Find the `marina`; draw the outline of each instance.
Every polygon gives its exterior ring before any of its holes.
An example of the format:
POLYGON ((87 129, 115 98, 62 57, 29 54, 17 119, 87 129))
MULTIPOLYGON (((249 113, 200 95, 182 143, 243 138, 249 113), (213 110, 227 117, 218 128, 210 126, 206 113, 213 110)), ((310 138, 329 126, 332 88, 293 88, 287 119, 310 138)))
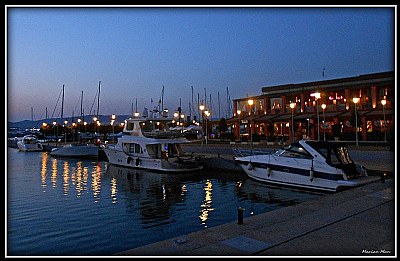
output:
POLYGON ((151 8, 133 5, 117 7, 88 8, 37 6, 6 6, 7 64, 5 202, 5 257, 148 257, 165 256, 188 257, 333 256, 352 257, 397 256, 397 123, 397 77, 393 43, 397 42, 396 26, 398 6, 318 7, 297 5, 289 8, 270 6, 219 6, 215 8, 182 8, 178 5, 151 8))
POLYGON ((323 194, 289 189, 274 188, 262 185, 261 189, 255 189, 254 183, 241 173, 236 172, 206 171, 178 174, 166 174, 110 165, 105 161, 52 157, 46 152, 23 153, 14 148, 8 148, 7 175, 7 256, 93 256, 112 255, 122 251, 197 231, 206 230, 212 227, 236 220, 238 207, 244 207, 246 216, 256 215, 320 197, 323 194))

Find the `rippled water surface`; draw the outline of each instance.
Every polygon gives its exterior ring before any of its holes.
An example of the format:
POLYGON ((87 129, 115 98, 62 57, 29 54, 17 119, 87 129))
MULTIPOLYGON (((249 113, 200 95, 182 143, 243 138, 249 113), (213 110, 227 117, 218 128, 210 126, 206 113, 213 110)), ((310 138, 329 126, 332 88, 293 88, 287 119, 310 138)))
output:
POLYGON ((322 194, 283 188, 274 188, 247 178, 244 174, 219 171, 204 171, 187 174, 163 174, 114 166, 102 161, 83 160, 51 157, 47 152, 21 152, 13 148, 8 148, 7 163, 7 180, 6 195, 7 237, 6 248, 8 256, 105 256, 129 249, 237 220, 237 207, 244 207, 244 218, 317 198, 322 194))

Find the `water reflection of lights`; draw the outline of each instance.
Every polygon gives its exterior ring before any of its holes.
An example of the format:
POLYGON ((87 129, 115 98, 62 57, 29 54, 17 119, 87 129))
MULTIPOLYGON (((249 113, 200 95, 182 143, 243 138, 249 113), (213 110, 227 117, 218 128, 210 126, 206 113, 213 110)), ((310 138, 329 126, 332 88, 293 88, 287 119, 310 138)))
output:
POLYGON ((115 177, 114 176, 111 180, 111 196, 112 202, 113 204, 117 203, 117 181, 115 177))
POLYGON ((186 185, 182 185, 181 192, 181 196, 184 196, 187 191, 187 189, 186 185))
MULTIPOLYGON (((76 190, 76 195, 78 198, 82 196, 83 191, 88 190, 88 184, 90 168, 86 166, 84 166, 82 161, 77 162, 76 166, 72 165, 69 161, 63 161, 62 176, 61 176, 63 183, 63 193, 66 197, 69 193, 71 188, 76 190)), ((49 158, 48 153, 43 153, 41 160, 41 169, 40 173, 41 177, 41 187, 43 188, 43 192, 46 192, 47 186, 47 182, 48 174, 51 170, 50 182, 53 189, 57 188, 57 177, 59 174, 59 168, 60 160, 56 158, 52 158, 49 163, 49 158), (51 163, 51 168, 47 165, 51 163)), ((91 183, 91 188, 93 191, 93 196, 96 203, 99 199, 101 184, 101 172, 102 168, 99 162, 93 169, 91 173, 92 180, 91 183)), ((117 191, 116 184, 116 180, 113 180, 112 187, 111 186, 113 203, 116 203, 116 195, 117 191)))
POLYGON ((100 198, 99 195, 100 195, 101 183, 101 168, 99 164, 94 168, 94 169, 92 172, 92 180, 91 187, 93 192, 93 196, 95 200, 95 202, 98 202, 100 198))
POLYGON ((209 212, 214 210, 215 209, 211 208, 212 200, 212 182, 208 179, 206 182, 204 189, 205 193, 205 198, 202 203, 200 212, 201 212, 200 216, 199 217, 203 226, 204 224, 206 228, 207 227, 206 222, 208 220, 209 212))
POLYGON ((163 201, 165 201, 167 196, 166 193, 165 185, 163 183, 162 185, 162 189, 163 201))
POLYGON ((69 187, 69 167, 68 162, 65 161, 63 165, 64 165, 63 172, 63 181, 64 195, 68 195, 69 187))
POLYGON ((52 161, 52 173, 51 178, 52 188, 55 188, 57 183, 57 174, 58 170, 57 161, 58 160, 54 159, 52 161))
POLYGON ((72 184, 76 186, 77 197, 80 197, 82 193, 83 188, 82 185, 82 175, 83 173, 82 162, 78 162, 76 171, 74 171, 71 178, 72 184))
POLYGON ((47 187, 46 183, 47 171, 47 166, 48 154, 46 153, 42 153, 41 171, 41 185, 43 189, 43 192, 46 192, 46 187, 47 187))

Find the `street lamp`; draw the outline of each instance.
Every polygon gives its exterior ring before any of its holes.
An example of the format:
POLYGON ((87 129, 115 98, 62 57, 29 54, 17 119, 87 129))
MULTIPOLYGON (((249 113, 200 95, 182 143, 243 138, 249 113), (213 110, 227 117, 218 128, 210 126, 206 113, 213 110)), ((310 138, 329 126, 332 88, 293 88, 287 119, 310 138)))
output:
POLYGON ((85 142, 86 140, 86 129, 87 123, 88 122, 84 121, 84 126, 85 134, 84 138, 85 136, 85 142))
POLYGON ((385 106, 387 102, 384 98, 382 101, 381 99, 381 102, 383 110, 383 119, 384 135, 384 140, 386 143, 387 138, 386 133, 386 126, 385 111, 385 106))
POLYGON ((210 113, 207 109, 205 112, 204 110, 205 119, 206 117, 205 122, 205 143, 208 144, 208 137, 207 122, 207 117, 210 116, 210 113))
MULTIPOLYGON (((250 116, 250 135, 251 145, 251 149, 253 149, 253 131, 252 120, 250 116)), ((248 103, 250 107, 249 114, 251 117, 252 110, 252 106, 254 103, 254 102, 251 98, 250 100, 249 98, 248 103)))
POLYGON ((115 143, 114 124, 116 117, 115 113, 114 115, 113 113, 111 117, 111 122, 113 134, 113 145, 115 143))
POLYGON ((317 130, 318 138, 318 142, 320 139, 320 133, 319 118, 319 110, 318 99, 322 98, 321 97, 319 92, 314 93, 310 94, 310 96, 315 97, 316 101, 317 115, 317 122, 318 126, 317 130))
MULTIPOLYGON (((201 112, 202 118, 202 122, 204 127, 204 116, 203 111, 205 110, 205 106, 202 104, 198 106, 200 107, 199 108, 201 112)), ((202 145, 203 143, 203 138, 202 140, 202 145)))
POLYGON ((67 125, 68 121, 65 120, 64 123, 65 124, 64 126, 65 136, 64 134, 65 138, 65 144, 67 141, 67 125))
POLYGON ((355 136, 356 140, 356 146, 358 146, 358 123, 357 108, 357 104, 360 100, 361 99, 356 97, 352 99, 354 100, 353 101, 355 105, 355 128, 356 128, 355 132, 356 138, 355 136))
POLYGON ((180 120, 179 121, 183 120, 182 121, 181 123, 180 121, 180 123, 182 127, 181 133, 185 132, 184 131, 185 119, 184 121, 185 115, 183 114, 180 115, 180 120))
POLYGON ((72 124, 71 130, 72 138, 72 142, 74 142, 75 133, 76 129, 75 130, 76 124, 74 121, 72 124))
POLYGON ((56 144, 58 141, 58 132, 56 136, 56 132, 57 124, 56 126, 57 122, 55 121, 53 121, 54 135, 54 136, 56 140, 56 144))
POLYGON ((323 110, 323 129, 324 141, 326 141, 325 126, 325 110, 327 106, 326 104, 322 104, 321 106, 323 110))
POLYGON ((292 103, 294 102, 290 103, 290 107, 292 112, 292 122, 291 124, 292 128, 291 127, 292 131, 292 142, 296 141, 295 140, 294 125, 294 109, 296 105, 296 103, 292 103))

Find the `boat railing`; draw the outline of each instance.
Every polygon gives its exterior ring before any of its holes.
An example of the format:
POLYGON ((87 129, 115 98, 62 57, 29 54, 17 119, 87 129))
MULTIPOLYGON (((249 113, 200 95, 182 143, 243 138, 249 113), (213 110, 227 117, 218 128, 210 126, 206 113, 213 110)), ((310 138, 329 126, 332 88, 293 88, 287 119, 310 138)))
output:
POLYGON ((233 148, 233 153, 237 156, 243 157, 245 156, 262 155, 267 155, 272 153, 264 151, 263 150, 239 148, 233 148))

